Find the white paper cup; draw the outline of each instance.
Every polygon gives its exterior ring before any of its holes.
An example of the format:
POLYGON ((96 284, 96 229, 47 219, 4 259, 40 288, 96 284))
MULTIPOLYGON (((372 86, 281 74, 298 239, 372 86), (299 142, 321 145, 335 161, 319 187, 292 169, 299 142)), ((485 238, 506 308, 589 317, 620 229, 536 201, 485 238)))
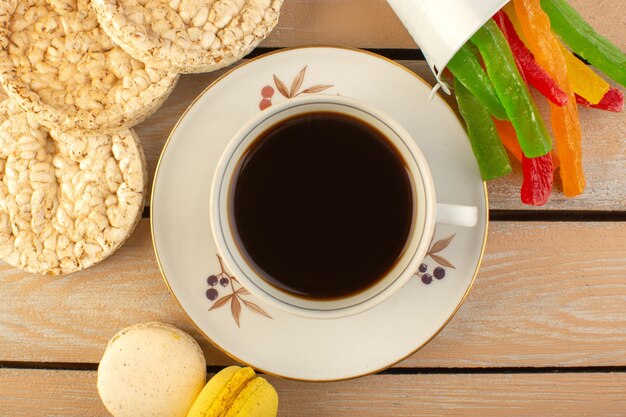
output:
POLYGON ((450 92, 440 79, 440 74, 454 55, 470 38, 481 27, 500 9, 510 0, 387 0, 387 1, 422 51, 440 86, 448 93, 450 92))
POLYGON ((427 162, 416 143, 405 129, 387 115, 362 102, 339 95, 319 95, 301 96, 272 106, 248 122, 233 138, 220 159, 212 185, 210 209, 211 224, 219 252, 228 269, 257 298, 293 314, 311 318, 337 318, 356 314, 374 307, 398 291, 414 275, 427 252, 437 222, 472 227, 477 222, 477 208, 437 203, 432 177, 427 162), (278 289, 262 278, 262 273, 245 254, 236 232, 233 217, 233 206, 234 186, 240 164, 250 146, 262 132, 285 119, 317 111, 330 111, 354 117, 379 130, 390 140, 405 162, 410 175, 416 204, 412 226, 405 249, 393 268, 374 285, 354 295, 332 300, 302 298, 278 289))

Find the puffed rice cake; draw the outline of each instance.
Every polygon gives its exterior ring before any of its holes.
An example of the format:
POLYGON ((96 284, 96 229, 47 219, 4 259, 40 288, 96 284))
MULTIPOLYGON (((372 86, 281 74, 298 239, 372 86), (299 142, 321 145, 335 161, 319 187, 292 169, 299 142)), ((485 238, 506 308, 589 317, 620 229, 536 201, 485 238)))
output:
POLYGON ((178 78, 177 74, 150 67, 131 57, 115 44, 100 27, 89 0, 1 0, 0 5, 0 80, 11 97, 26 111, 33 114, 38 122, 49 128, 84 132, 92 130, 109 131, 136 125, 153 113, 163 103, 174 87, 178 78))
POLYGON ((0 258, 11 265, 30 272, 53 275, 72 273, 89 267, 105 259, 123 244, 131 234, 142 215, 147 183, 146 164, 142 148, 133 130, 125 129, 113 134, 98 134, 74 136, 57 130, 49 130, 39 124, 31 115, 24 112, 12 100, 5 100, 0 105, 0 258))
POLYGON ((154 67, 181 73, 192 73, 213 71, 231 64, 245 56, 267 36, 277 23, 283 0, 91 0, 102 27, 116 43, 132 56, 154 67))

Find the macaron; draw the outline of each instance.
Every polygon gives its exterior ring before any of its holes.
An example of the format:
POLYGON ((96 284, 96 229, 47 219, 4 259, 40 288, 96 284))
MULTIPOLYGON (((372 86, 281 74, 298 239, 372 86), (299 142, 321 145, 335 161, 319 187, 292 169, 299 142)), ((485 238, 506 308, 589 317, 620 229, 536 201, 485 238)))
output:
POLYGON ((252 368, 246 367, 231 366, 224 369, 211 378, 203 389, 186 417, 276 417, 278 409, 278 395, 272 385, 265 379, 257 376, 252 368))
POLYGON ((101 398, 108 411, 115 417, 185 417, 205 384, 206 378, 206 362, 202 351, 197 342, 189 335, 176 327, 161 322, 149 322, 138 324, 124 329, 115 335, 109 342, 98 368, 97 387, 101 398))

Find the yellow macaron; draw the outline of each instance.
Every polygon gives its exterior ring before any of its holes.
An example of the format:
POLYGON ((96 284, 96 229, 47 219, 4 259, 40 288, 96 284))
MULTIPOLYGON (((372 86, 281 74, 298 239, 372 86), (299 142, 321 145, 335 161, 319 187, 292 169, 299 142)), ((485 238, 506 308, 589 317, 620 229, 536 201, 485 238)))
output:
POLYGON ((246 367, 231 366, 222 370, 209 380, 195 401, 187 417, 276 417, 278 408, 278 395, 270 383, 263 378, 257 376, 252 368, 246 367))

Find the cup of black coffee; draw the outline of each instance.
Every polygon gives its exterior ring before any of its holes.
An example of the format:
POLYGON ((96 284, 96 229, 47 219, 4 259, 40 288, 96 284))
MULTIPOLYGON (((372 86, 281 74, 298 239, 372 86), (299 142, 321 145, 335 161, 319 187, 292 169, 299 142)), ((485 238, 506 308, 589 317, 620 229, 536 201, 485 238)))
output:
POLYGON ((388 116, 366 104, 341 96, 313 95, 289 100, 264 110, 237 133, 221 157, 211 189, 211 222, 219 252, 226 265, 246 289, 261 300, 294 314, 314 318, 336 318, 356 314, 379 304, 401 288, 416 271, 427 251, 437 222, 471 227, 476 224, 477 208, 437 204, 432 178, 425 158, 408 132, 388 116))

